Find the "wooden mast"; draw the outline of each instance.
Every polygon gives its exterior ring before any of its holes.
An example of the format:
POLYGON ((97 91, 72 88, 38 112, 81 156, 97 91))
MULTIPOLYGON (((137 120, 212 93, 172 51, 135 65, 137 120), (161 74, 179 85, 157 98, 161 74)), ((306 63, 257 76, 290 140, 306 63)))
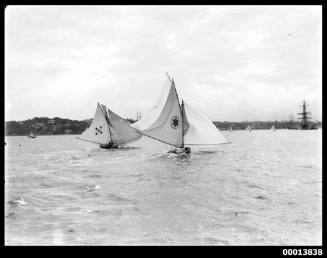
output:
POLYGON ((98 104, 100 108, 101 109, 104 116, 108 124, 108 126, 110 137, 110 141, 106 144, 111 144, 109 143, 113 144, 112 135, 110 128, 111 124, 109 119, 109 115, 107 111, 108 110, 103 110, 103 109, 99 102, 98 103, 98 104))
POLYGON ((306 107, 308 106, 305 101, 304 99, 303 104, 304 105, 300 105, 302 108, 302 112, 297 114, 300 115, 301 123, 301 128, 302 130, 311 129, 309 128, 310 126, 309 120, 310 118, 311 112, 307 112, 307 111, 306 107))

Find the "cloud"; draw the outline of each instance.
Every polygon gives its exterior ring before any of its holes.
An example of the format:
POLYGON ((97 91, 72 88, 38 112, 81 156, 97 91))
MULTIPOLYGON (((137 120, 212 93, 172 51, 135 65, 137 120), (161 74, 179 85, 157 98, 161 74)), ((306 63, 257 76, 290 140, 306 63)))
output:
POLYGON ((214 120, 276 120, 287 119, 290 113, 297 113, 299 105, 303 98, 307 99, 314 115, 321 120, 322 30, 322 12, 320 6, 8 6, 5 13, 5 55, 6 119, 22 120, 35 116, 60 116, 75 119, 92 118, 97 100, 102 102, 124 117, 135 117, 136 112, 146 112, 152 105, 160 91, 167 71, 174 77, 179 95, 214 120))

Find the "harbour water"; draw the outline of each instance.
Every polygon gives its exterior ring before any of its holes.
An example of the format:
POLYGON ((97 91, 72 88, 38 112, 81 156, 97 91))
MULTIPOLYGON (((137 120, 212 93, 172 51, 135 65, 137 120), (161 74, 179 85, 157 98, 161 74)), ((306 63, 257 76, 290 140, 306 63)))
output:
POLYGON ((76 140, 73 135, 59 136, 39 136, 34 139, 23 136, 5 137, 6 144, 5 149, 5 245, 322 245, 322 130, 302 130, 253 130, 252 132, 244 131, 222 132, 232 143, 218 146, 194 147, 191 155, 182 157, 167 153, 169 146, 145 137, 123 149, 111 150, 101 150, 94 144, 76 140))

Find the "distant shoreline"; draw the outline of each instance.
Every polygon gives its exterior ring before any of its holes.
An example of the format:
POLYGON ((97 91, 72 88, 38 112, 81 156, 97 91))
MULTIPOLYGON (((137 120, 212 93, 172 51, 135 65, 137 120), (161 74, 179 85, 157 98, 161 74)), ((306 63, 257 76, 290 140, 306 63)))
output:
MULTIPOLYGON (((79 120, 64 119, 57 117, 53 118, 43 117, 35 117, 35 118, 22 121, 5 121, 5 136, 26 136, 32 132, 37 135, 80 135, 84 130, 88 128, 91 123, 93 119, 79 120)), ((244 130, 250 125, 252 130, 263 130, 270 129, 274 125, 276 129, 287 129, 292 125, 296 127, 301 124, 298 122, 292 122, 282 120, 284 121, 244 121, 240 122, 218 121, 212 122, 218 129, 223 131, 230 130, 230 126, 234 130, 244 130)), ((314 123, 311 124, 317 124, 318 128, 322 126, 322 122, 314 123)), ((137 122, 134 119, 126 118, 132 123, 137 122)))

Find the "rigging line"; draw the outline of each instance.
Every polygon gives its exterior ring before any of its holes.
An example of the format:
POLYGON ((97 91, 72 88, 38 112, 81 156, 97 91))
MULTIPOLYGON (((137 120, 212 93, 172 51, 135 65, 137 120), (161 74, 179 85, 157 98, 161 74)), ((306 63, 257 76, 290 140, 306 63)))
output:
POLYGON ((139 130, 136 129, 136 131, 143 135, 147 136, 148 137, 159 141, 164 143, 175 147, 180 148, 180 146, 174 145, 161 140, 154 137, 148 135, 144 133, 139 131, 139 130))
MULTIPOLYGON (((97 144, 104 144, 102 143, 96 142, 84 139, 77 137, 75 137, 75 138, 80 140, 89 142, 97 144)), ((106 142, 105 144, 107 144, 106 142)))
POLYGON ((138 137, 134 138, 133 139, 128 141, 122 144, 127 144, 132 143, 139 139, 141 136, 136 136, 138 137))

